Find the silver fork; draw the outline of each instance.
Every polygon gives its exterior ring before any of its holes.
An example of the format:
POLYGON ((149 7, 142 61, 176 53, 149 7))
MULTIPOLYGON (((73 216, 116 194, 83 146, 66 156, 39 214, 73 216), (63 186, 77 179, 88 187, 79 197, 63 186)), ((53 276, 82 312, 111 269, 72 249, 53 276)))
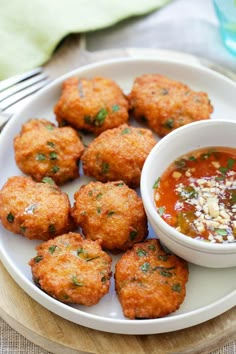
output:
POLYGON ((13 112, 9 110, 12 106, 20 101, 36 92, 46 85, 50 82, 46 73, 44 73, 42 67, 37 68, 22 74, 16 75, 0 82, 0 132, 9 120, 13 115, 13 112))

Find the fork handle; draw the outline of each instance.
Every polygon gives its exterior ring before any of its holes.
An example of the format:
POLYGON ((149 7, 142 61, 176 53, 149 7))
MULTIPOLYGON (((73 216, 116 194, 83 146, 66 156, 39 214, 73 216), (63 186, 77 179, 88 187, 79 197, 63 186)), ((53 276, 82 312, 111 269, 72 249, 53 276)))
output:
POLYGON ((12 113, 4 112, 0 112, 0 132, 1 132, 5 125, 12 116, 13 115, 12 113))

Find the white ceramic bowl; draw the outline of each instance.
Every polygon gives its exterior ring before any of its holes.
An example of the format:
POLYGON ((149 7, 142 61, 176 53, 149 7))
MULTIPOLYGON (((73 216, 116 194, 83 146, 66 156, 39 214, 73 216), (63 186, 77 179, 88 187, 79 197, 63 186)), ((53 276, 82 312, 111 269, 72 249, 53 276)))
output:
POLYGON ((171 251, 189 262, 205 267, 222 268, 236 266, 236 243, 220 244, 203 242, 184 235, 166 223, 157 213, 154 201, 154 191, 153 186, 158 177, 162 174, 171 163, 183 155, 194 150, 206 147, 214 147, 221 146, 236 147, 236 121, 224 120, 210 120, 212 119, 189 124, 177 129, 163 138, 152 150, 147 158, 142 171, 141 182, 141 193, 145 209, 150 223, 163 244, 171 251))

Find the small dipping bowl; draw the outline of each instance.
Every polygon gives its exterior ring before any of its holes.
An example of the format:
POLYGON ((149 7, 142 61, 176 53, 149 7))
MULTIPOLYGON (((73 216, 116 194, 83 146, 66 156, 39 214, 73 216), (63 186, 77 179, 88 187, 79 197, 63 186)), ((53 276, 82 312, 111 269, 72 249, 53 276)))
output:
POLYGON ((158 142, 148 156, 143 167, 141 178, 141 192, 142 198, 149 222, 160 241, 173 253, 189 262, 205 267, 220 268, 232 267, 236 266, 236 242, 228 243, 214 243, 198 240, 185 235, 166 223, 158 213, 155 205, 154 196, 155 189, 153 187, 158 177, 160 177, 173 162, 183 156, 195 150, 202 149, 206 147, 223 147, 236 148, 236 121, 228 120, 217 120, 211 119, 188 124, 170 133, 158 142))

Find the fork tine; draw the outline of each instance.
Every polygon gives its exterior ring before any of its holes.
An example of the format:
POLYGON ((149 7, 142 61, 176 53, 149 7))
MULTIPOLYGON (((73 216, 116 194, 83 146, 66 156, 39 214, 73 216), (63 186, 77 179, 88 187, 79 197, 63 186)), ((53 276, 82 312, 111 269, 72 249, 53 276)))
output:
POLYGON ((0 82, 0 92, 12 86, 29 78, 43 72, 43 69, 40 67, 37 68, 32 70, 31 70, 25 73, 16 75, 0 82))
POLYGON ((47 76, 44 72, 43 74, 41 74, 34 76, 31 78, 27 80, 25 80, 9 88, 0 93, 0 102, 4 101, 7 98, 21 91, 26 88, 35 84, 47 78, 47 76))
POLYGON ((13 115, 12 113, 0 112, 0 132, 1 132, 6 124, 13 115))
POLYGON ((0 105, 0 112, 1 110, 3 111, 5 110, 16 103, 24 98, 25 98, 41 89, 43 87, 47 85, 50 81, 49 79, 46 79, 39 82, 32 86, 28 87, 25 89, 12 95, 12 96, 4 100, 0 105))

